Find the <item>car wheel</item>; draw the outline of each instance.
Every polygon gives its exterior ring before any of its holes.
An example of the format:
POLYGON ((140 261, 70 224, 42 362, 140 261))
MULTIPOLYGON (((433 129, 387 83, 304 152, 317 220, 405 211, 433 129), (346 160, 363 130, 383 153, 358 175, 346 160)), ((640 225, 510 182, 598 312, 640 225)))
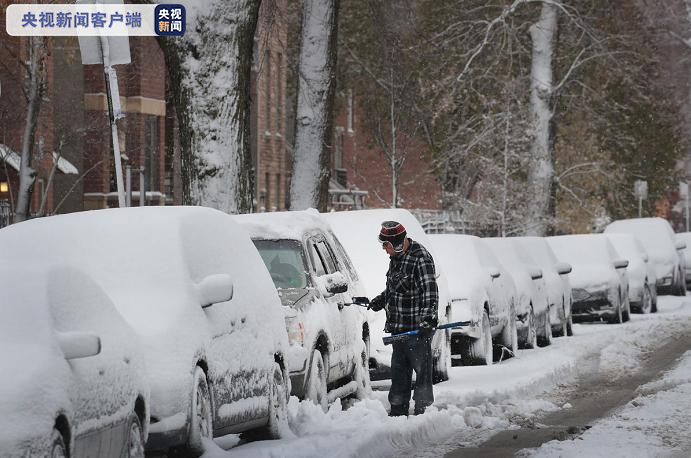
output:
POLYGON ((573 336, 573 321, 572 314, 570 313, 567 320, 567 328, 566 332, 567 336, 573 336))
POLYGON ((648 314, 652 312, 653 305, 652 300, 652 296, 649 285, 646 283, 644 287, 642 300, 640 310, 639 308, 640 313, 644 314, 648 314))
POLYGON ((352 376, 353 380, 357 383, 357 389, 355 395, 357 399, 365 399, 369 397, 371 393, 371 388, 368 363, 369 359, 367 350, 368 346, 368 342, 364 341, 363 344, 363 349, 359 357, 356 359, 354 367, 354 372, 352 376))
POLYGON ((434 384, 450 380, 448 372, 450 367, 452 366, 451 355, 451 345, 450 330, 443 330, 444 336, 440 341, 441 345, 439 356, 433 360, 433 367, 432 380, 434 384))
POLYGON ((483 313, 481 321, 481 337, 476 339, 468 337, 461 337, 461 361, 463 365, 491 365, 493 361, 493 349, 490 323, 486 309, 483 313))
POLYGON ((545 347, 551 345, 552 341, 552 331, 551 320, 549 310, 544 313, 542 320, 542 332, 538 334, 538 346, 545 347))
POLYGON ((679 288, 680 296, 685 296, 687 291, 685 278, 685 274, 681 269, 679 272, 680 286, 679 288))
POLYGON ((67 449, 62 435, 57 429, 53 429, 52 433, 51 442, 51 451, 50 458, 67 458, 67 449))
POLYGON ((127 448, 127 458, 144 458, 145 454, 145 442, 144 440, 141 422, 137 414, 133 413, 130 420, 127 448))
POLYGON ((537 347, 537 340, 536 321, 534 313, 532 305, 528 314, 528 321, 525 328, 525 334, 519 343, 521 348, 528 349, 533 349, 537 347))
POLYGON ((614 315, 608 320, 608 323, 612 324, 616 324, 623 323, 623 316, 621 300, 617 305, 614 315))
POLYGON ((515 309, 512 304, 509 314, 508 321, 501 333, 501 345, 507 349, 510 353, 509 355, 505 355, 505 349, 503 348, 497 350, 494 360, 497 361, 501 361, 507 357, 516 356, 518 349, 518 338, 516 321, 517 321, 515 309))
POLYGON ((327 377, 324 358, 319 350, 315 349, 312 355, 309 372, 308 373, 306 383, 305 398, 310 400, 315 404, 321 407, 324 412, 328 411, 328 402, 327 377))
POLYGON ((287 381, 285 380, 283 371, 278 363, 274 363, 271 379, 271 384, 270 388, 271 392, 269 408, 269 421, 266 427, 266 433, 272 439, 280 439, 283 433, 288 427, 288 414, 287 410, 288 394, 287 381))
POLYGON ((203 444, 203 438, 213 438, 213 416, 210 392, 206 376, 202 368, 197 366, 194 372, 194 387, 192 392, 191 413, 190 432, 188 442, 188 448, 192 453, 199 454, 204 453, 203 444))
POLYGON ((564 337, 567 333, 567 317, 565 305, 562 298, 562 303, 560 317, 561 322, 558 328, 552 332, 554 337, 564 337))
POLYGON ((630 308, 630 302, 628 297, 628 293, 627 291, 624 302, 625 306, 622 311, 622 322, 629 322, 631 313, 630 308))

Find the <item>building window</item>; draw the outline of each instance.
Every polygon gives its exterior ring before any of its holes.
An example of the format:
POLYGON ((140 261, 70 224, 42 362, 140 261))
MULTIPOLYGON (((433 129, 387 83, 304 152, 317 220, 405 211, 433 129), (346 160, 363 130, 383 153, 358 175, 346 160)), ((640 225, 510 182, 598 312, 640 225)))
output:
POLYGON ((270 51, 266 50, 264 54, 264 60, 263 65, 265 66, 264 70, 265 102, 265 110, 264 129, 266 133, 270 133, 271 125, 271 68, 270 51))
POLYGON ((335 132, 336 137, 335 141, 334 158, 334 169, 343 169, 343 152, 344 142, 343 127, 336 127, 335 132))
POLYGON ((348 133, 353 133, 353 118, 354 114, 353 113, 353 96, 352 89, 348 89, 347 112, 347 129, 348 133))
POLYGON ((282 135, 282 131, 281 124, 282 126, 283 106, 284 101, 283 98, 283 57, 282 53, 278 53, 277 60, 276 64, 277 64, 276 70, 277 74, 277 82, 276 86, 277 90, 276 94, 276 130, 275 128, 277 134, 282 135))
POLYGON ((159 191, 159 175, 158 171, 159 161, 159 117, 148 115, 145 120, 145 145, 144 152, 145 182, 146 190, 151 191, 159 191))
POLYGON ((275 194, 276 210, 280 210, 280 202, 281 182, 281 175, 280 173, 276 175, 276 183, 275 194))
POLYGON ((266 211, 270 211, 271 203, 270 182, 270 174, 267 172, 265 175, 265 182, 264 182, 266 194, 265 192, 265 203, 266 211))

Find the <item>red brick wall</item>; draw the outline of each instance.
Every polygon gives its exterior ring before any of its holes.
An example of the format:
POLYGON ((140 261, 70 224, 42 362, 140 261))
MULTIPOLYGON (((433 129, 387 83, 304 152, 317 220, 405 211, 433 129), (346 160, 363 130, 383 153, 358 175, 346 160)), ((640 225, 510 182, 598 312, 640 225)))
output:
MULTIPOLYGON (((348 104, 346 100, 336 118, 335 126, 343 128, 343 166, 347 174, 348 187, 355 186, 360 190, 370 192, 365 205, 371 208, 390 208, 392 201, 391 169, 381 149, 376 145, 367 128, 365 116, 358 110, 357 95, 353 100, 353 132, 348 132, 347 128, 348 104)), ((407 150, 406 159, 399 178, 399 206, 404 208, 425 209, 441 209, 441 188, 432 171, 432 166, 426 147, 423 142, 415 138, 409 138, 399 135, 396 141, 407 150)))

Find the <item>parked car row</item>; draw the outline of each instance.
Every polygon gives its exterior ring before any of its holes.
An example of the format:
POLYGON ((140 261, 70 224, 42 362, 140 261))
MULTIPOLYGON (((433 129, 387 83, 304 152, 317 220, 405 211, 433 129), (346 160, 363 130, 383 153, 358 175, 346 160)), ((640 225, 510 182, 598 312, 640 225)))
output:
POLYGON ((385 315, 355 305, 354 297, 374 297, 384 290, 389 259, 376 238, 383 220, 396 220, 405 226, 410 237, 424 245, 435 259, 439 292, 438 323, 469 321, 469 326, 435 333, 433 341, 434 382, 448 380, 451 365, 488 365, 515 354, 518 349, 550 345, 554 336, 573 335, 573 320, 602 319, 611 322, 626 322, 631 311, 654 312, 659 288, 681 294, 684 280, 683 242, 677 242, 658 220, 615 222, 603 234, 550 237, 481 238, 467 235, 427 235, 411 213, 400 208, 320 214, 314 211, 232 215, 201 207, 149 207, 94 211, 33 220, 0 230, 0 286, 4 300, 0 302, 0 351, 3 371, 16 374, 0 384, 0 448, 5 456, 141 456, 146 451, 180 450, 189 455, 203 453, 203 439, 234 433, 278 439, 287 428, 287 405, 290 395, 309 400, 325 409, 337 398, 369 396, 371 378, 389 377, 391 349, 383 344, 385 315), (658 231, 652 242, 638 234, 643 233, 658 231))

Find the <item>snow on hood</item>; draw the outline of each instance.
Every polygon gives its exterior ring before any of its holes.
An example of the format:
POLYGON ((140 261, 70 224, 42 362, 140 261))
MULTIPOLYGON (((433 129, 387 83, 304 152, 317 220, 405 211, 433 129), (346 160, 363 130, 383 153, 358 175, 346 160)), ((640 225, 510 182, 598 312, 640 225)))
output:
POLYGON ((475 243, 481 239, 477 237, 464 235, 435 234, 428 236, 430 246, 439 256, 435 259, 444 271, 449 281, 449 293, 452 300, 459 299, 469 299, 484 295, 483 291, 491 279, 489 272, 484 269, 475 247, 475 243))
POLYGON ((599 234, 582 234, 574 235, 550 237, 547 240, 558 259, 572 265, 573 271, 569 274, 572 288, 581 288, 593 291, 601 289, 619 282, 613 263, 616 253, 606 236, 599 234))
POLYGON ((287 348, 287 337, 279 298, 268 273, 247 233, 226 214, 203 207, 135 207, 84 212, 32 220, 0 230, 0 252, 19 262, 32 259, 61 259, 86 269, 113 300, 118 310, 142 339, 152 391, 152 407, 157 415, 186 411, 189 397, 179 395, 182 388, 186 394, 190 390, 193 369, 199 357, 208 357, 211 338, 227 332, 228 323, 244 320, 242 331, 233 334, 247 339, 246 344, 214 355, 208 363, 211 371, 236 366, 256 367, 260 364, 273 364, 273 358, 257 358, 262 353, 272 355, 287 348), (202 309, 199 302, 199 284, 207 275, 228 274, 234 285, 233 300, 202 309))

